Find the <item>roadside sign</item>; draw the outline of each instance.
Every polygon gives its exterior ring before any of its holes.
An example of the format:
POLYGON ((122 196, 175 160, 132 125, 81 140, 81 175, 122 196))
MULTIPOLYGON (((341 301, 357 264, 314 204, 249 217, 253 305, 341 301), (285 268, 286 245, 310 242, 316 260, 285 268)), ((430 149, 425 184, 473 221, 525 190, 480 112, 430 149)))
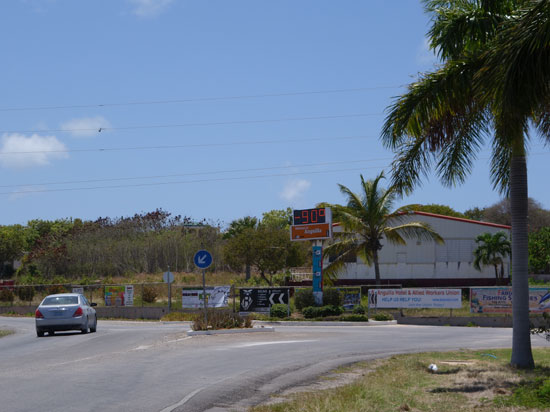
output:
POLYGON ((289 288, 262 288, 254 289, 256 288, 248 289, 242 288, 240 291, 240 312, 269 312, 272 305, 277 304, 282 304, 289 305, 289 288))
POLYGON ((172 272, 168 271, 163 274, 163 281, 166 283, 173 283, 174 279, 174 276, 172 272))
POLYGON ((328 223, 321 223, 317 224, 311 224, 297 225, 291 226, 291 230, 290 235, 292 241, 312 240, 329 239, 332 237, 332 224, 328 223))
POLYGON ((201 269, 205 269, 209 267, 212 263, 213 259, 211 253, 206 250, 199 250, 194 256, 194 263, 197 267, 201 269))

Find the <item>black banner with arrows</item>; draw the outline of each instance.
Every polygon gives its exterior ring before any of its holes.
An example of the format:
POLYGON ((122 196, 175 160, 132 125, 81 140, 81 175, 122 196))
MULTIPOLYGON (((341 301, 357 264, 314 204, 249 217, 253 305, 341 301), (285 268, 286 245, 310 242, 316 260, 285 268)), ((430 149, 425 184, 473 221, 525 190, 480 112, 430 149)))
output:
POLYGON ((269 312, 272 305, 277 304, 282 304, 289 305, 289 288, 240 288, 240 312, 269 312))

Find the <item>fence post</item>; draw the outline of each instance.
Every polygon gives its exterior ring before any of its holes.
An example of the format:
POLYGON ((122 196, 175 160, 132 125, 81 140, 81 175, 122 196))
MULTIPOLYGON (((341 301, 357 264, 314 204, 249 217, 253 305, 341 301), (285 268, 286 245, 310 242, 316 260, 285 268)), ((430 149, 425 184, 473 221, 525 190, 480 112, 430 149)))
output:
POLYGON ((141 306, 143 309, 144 305, 143 295, 144 293, 144 285, 142 282, 141 287, 141 306))

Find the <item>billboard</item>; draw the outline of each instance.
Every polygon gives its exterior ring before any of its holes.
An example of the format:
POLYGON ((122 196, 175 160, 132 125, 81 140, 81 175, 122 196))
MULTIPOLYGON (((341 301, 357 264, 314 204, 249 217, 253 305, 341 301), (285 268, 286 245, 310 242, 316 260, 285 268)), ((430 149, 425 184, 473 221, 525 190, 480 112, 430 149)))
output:
POLYGON ((134 292, 134 285, 127 285, 125 286, 105 286, 105 306, 133 306, 134 292))
MULTIPOLYGON (((207 302, 207 306, 213 308, 224 307, 228 307, 228 298, 231 287, 229 286, 210 286, 206 288, 207 302)), ((184 287, 182 290, 182 308, 204 308, 203 290, 202 288, 194 287, 184 287)))
POLYGON ((408 308, 436 308, 457 309, 462 307, 461 294, 461 289, 369 289, 369 307, 384 308, 397 308, 401 309, 408 308))
MULTIPOLYGON (((471 313, 512 313, 512 287, 495 287, 493 288, 474 288, 470 289, 470 309, 471 313)), ((550 312, 550 288, 529 288, 529 309, 531 313, 537 313, 550 312)))
POLYGON ((269 312, 272 304, 289 304, 289 288, 259 288, 257 289, 240 289, 240 312, 269 312))
POLYGON ((337 290, 339 291, 343 307, 347 310, 351 310, 357 305, 361 305, 361 288, 357 287, 338 287, 337 290))

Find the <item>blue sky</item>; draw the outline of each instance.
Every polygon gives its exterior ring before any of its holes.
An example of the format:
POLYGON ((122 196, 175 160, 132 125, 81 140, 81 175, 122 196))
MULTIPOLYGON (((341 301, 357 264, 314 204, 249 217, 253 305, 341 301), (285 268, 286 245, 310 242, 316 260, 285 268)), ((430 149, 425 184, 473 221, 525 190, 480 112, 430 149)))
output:
MULTIPOLYGON (((231 0, 98 0, 90 3, 67 0, 13 0, 0 3, 3 57, 0 99, 0 156, 2 224, 25 223, 30 219, 83 218, 126 216, 161 208, 175 214, 226 222, 248 215, 258 216, 272 209, 312 207, 322 201, 342 203, 338 182, 357 190, 360 172, 370 179, 390 164, 393 155, 378 141, 386 108, 420 72, 431 69, 436 61, 427 48, 425 37, 430 22, 419 1, 231 0)), ((423 187, 400 203, 443 203, 462 211, 474 206, 487 206, 499 200, 499 195, 490 188, 486 151, 482 153, 466 185, 450 189, 441 186, 435 177, 425 180, 423 187)), ((550 208, 550 196, 543 182, 548 154, 535 139, 529 160, 530 196, 550 208)))

